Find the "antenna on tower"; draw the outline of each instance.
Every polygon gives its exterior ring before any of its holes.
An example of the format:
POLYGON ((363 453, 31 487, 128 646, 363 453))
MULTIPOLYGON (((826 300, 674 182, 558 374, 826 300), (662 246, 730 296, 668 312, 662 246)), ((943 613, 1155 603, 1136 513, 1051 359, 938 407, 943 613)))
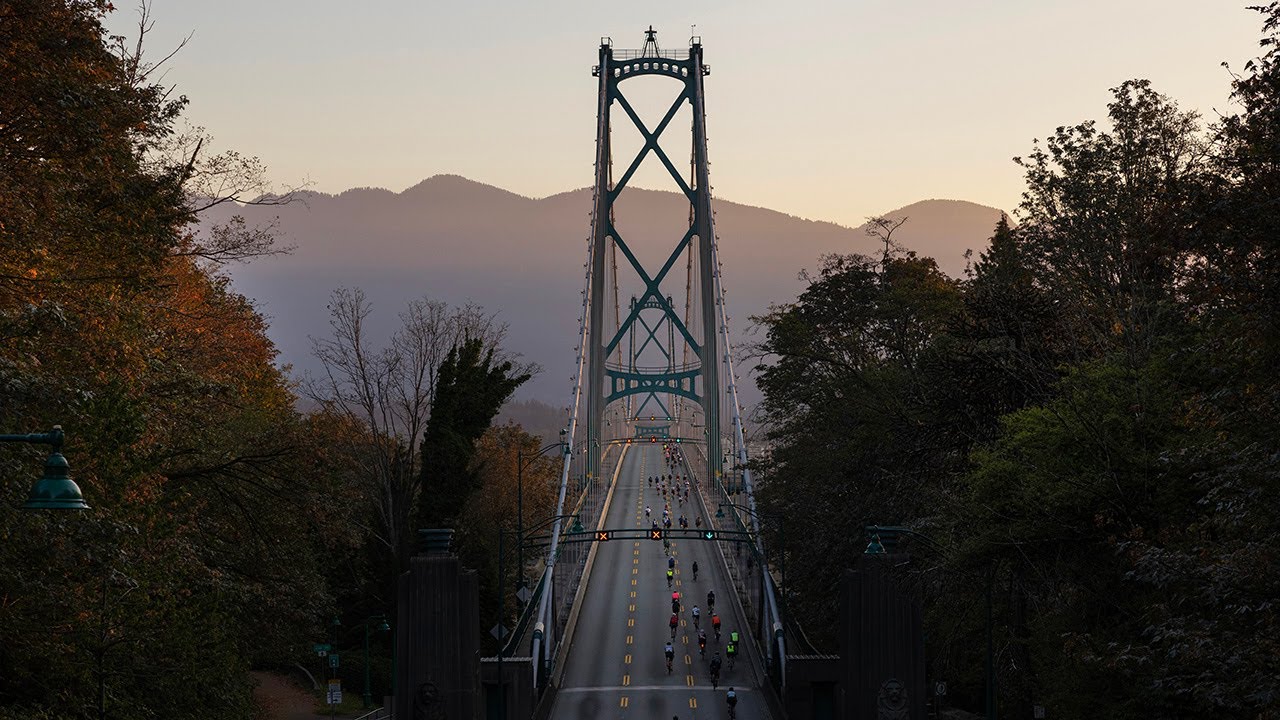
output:
POLYGON ((647 31, 645 31, 645 40, 641 54, 642 57, 660 57, 660 51, 656 39, 657 31, 650 25, 647 31))

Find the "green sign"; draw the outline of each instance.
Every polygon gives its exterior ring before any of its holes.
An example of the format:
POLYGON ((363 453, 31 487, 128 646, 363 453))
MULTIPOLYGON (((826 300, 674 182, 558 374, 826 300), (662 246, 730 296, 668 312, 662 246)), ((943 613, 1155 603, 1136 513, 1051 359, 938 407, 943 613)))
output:
POLYGON ((329 667, 335 669, 339 667, 339 653, 333 653, 328 655, 329 661, 329 667))
POLYGON ((328 644, 321 643, 317 643, 313 645, 313 650, 318 656, 323 657, 333 648, 328 644))

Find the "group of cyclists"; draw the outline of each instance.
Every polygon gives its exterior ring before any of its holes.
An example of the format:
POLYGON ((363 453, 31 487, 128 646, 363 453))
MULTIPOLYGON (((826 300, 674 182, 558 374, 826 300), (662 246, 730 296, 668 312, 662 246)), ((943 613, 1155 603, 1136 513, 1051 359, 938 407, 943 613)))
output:
MULTIPOLYGON (((687 475, 681 476, 672 472, 664 475, 650 476, 647 485, 660 491, 663 499, 662 526, 670 530, 673 524, 669 495, 674 496, 678 506, 690 499, 691 486, 687 475)), ((730 670, 735 664, 740 639, 738 630, 729 631, 723 650, 725 657, 722 661, 720 650, 715 650, 708 666, 713 688, 717 689, 725 662, 730 670)), ((677 589, 671 595, 670 638, 665 641, 664 652, 668 674, 672 674, 675 653, 674 641, 679 627, 682 595, 677 589)), ((722 621, 715 609, 716 594, 709 589, 706 596, 706 611, 716 643, 720 644, 722 636, 722 621)), ((707 630, 701 626, 702 610, 696 603, 689 612, 697 637, 700 657, 705 657, 708 639, 707 630)), ((676 560, 670 553, 670 543, 664 539, 664 549, 668 557, 666 572, 668 590, 673 588, 676 560)), ((664 449, 664 461, 673 472, 682 461, 679 450, 667 445, 664 449)), ((729 718, 736 718, 737 691, 731 686, 726 694, 729 718)), ((654 529, 659 529, 659 521, 652 516, 652 507, 646 504, 645 514, 654 529)), ((681 528, 689 528, 689 521, 682 513, 676 521, 681 528)), ((698 579, 699 567, 695 560, 691 566, 693 581, 698 579)), ((701 515, 695 515, 694 524, 700 529, 703 524, 701 515)), ((672 720, 680 720, 677 715, 672 720)))

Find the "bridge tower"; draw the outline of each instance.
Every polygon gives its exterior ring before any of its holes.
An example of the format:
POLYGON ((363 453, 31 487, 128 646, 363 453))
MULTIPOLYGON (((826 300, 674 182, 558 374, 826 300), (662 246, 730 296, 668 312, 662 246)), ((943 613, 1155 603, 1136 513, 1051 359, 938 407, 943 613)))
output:
POLYGON ((692 37, 688 50, 662 50, 650 26, 642 50, 615 50, 607 38, 602 41, 593 75, 598 78, 598 97, 593 220, 589 254, 590 272, 585 373, 587 401, 585 424, 588 441, 587 473, 600 476, 600 445, 643 429, 648 420, 671 426, 671 433, 705 445, 705 478, 718 478, 723 463, 721 445, 721 375, 728 339, 721 331, 714 228, 708 170, 703 80, 711 71, 704 61, 700 38, 692 37), (661 266, 645 267, 628 237, 638 224, 619 223, 618 202, 643 161, 651 156, 661 163, 687 202, 688 216, 681 235, 671 237, 670 250, 661 266), (670 80, 676 95, 661 121, 649 128, 623 91, 624 82, 643 76, 656 76, 670 80), (613 112, 620 107, 625 121, 641 134, 643 144, 620 177, 614 178, 613 112), (689 171, 683 173, 659 141, 685 106, 691 109, 689 171), (620 265, 639 285, 624 313, 618 301, 620 265), (671 287, 679 285, 684 292, 671 293, 671 287), (610 406, 626 400, 619 411, 610 406))

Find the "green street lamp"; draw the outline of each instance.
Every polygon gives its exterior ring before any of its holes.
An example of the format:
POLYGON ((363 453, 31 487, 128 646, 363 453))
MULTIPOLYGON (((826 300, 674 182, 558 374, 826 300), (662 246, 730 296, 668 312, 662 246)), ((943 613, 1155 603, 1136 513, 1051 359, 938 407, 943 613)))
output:
POLYGON ((370 625, 372 621, 379 620, 380 622, 376 629, 380 632, 389 632, 391 628, 384 613, 367 617, 364 622, 364 680, 363 707, 366 711, 372 707, 372 699, 370 685, 369 653, 370 635, 370 625))
POLYGON ((80 488, 69 476, 69 464, 61 452, 64 436, 61 426, 55 425, 49 433, 11 434, 0 435, 0 442, 22 442, 36 444, 46 444, 52 446, 52 451, 45 463, 43 476, 35 482, 29 494, 28 500, 22 505, 22 509, 84 510, 89 508, 82 495, 80 488))
POLYGON ((879 534, 873 534, 871 537, 864 554, 875 555, 882 554, 886 554, 886 550, 881 541, 879 534))

